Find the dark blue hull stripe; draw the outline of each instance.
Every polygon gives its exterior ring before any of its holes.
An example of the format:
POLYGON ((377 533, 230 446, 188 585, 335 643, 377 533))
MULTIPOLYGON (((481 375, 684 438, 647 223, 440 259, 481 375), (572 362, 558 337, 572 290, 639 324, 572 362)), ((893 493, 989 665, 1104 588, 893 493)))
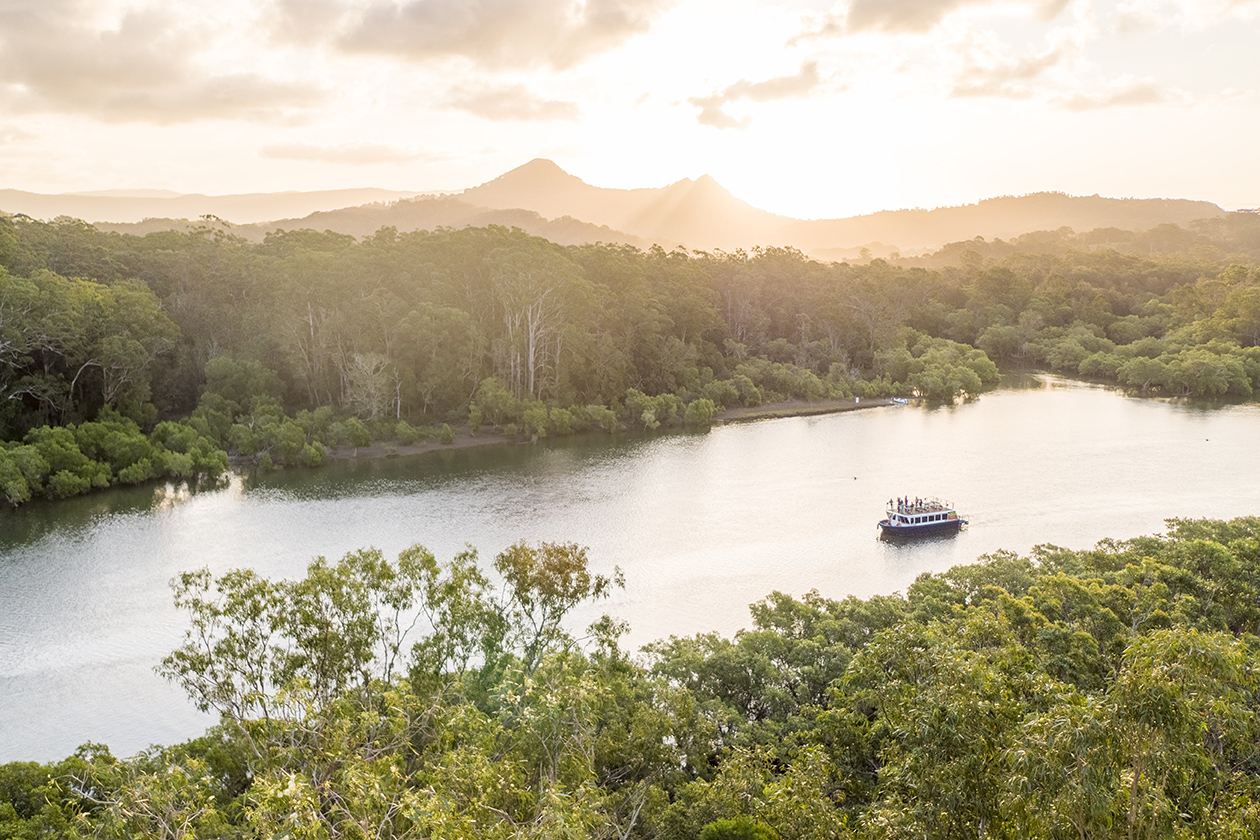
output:
POLYGON ((954 519, 927 523, 907 525, 892 524, 885 520, 879 522, 879 527, 882 532, 890 535, 905 536, 924 535, 958 531, 966 521, 962 519, 954 519))

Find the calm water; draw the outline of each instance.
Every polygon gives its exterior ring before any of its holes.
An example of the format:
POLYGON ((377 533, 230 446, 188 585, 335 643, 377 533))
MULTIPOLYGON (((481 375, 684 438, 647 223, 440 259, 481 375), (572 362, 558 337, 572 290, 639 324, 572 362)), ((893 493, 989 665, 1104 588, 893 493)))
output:
POLYGON ((716 630, 729 635, 748 623, 747 605, 774 590, 838 597, 902 591, 921 572, 942 570, 1000 548, 1025 552, 1038 542, 1085 548, 1104 538, 1160 532, 1165 517, 1230 517, 1260 513, 1260 406, 1199 408, 1135 399, 1081 384, 1049 380, 1041 389, 998 391, 970 404, 950 408, 889 407, 819 417, 772 420, 687 434, 471 450, 272 476, 194 495, 147 488, 0 513, 0 761, 60 759, 86 740, 104 742, 120 755, 197 735, 209 722, 151 670, 180 639, 183 621, 170 604, 169 579, 179 571, 206 565, 216 572, 247 565, 269 576, 299 576, 313 555, 335 556, 370 544, 392 553, 419 541, 444 559, 472 543, 488 559, 518 538, 586 543, 597 570, 624 569, 628 587, 598 608, 577 617, 582 627, 605 609, 631 622, 633 647, 670 635, 716 630), (955 537, 903 546, 877 542, 875 523, 890 495, 943 495, 970 517, 970 528, 955 537))

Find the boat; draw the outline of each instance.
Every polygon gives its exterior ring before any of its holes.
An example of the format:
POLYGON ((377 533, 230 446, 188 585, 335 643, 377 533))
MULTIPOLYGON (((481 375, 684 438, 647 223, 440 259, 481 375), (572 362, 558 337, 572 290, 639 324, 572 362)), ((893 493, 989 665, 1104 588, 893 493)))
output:
POLYGON ((877 523, 882 537, 913 537, 956 533, 968 522, 957 513, 952 504, 936 498, 901 498, 889 500, 886 518, 877 523))

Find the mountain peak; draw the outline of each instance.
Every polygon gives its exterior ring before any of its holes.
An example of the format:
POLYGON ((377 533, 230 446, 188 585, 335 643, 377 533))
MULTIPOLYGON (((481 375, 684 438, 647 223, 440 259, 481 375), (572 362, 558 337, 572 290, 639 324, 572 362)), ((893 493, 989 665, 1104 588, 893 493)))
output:
POLYGON ((465 194, 479 191, 518 190, 553 190, 559 187, 568 188, 589 186, 579 178, 567 172, 551 160, 542 158, 536 158, 476 187, 465 190, 465 194))

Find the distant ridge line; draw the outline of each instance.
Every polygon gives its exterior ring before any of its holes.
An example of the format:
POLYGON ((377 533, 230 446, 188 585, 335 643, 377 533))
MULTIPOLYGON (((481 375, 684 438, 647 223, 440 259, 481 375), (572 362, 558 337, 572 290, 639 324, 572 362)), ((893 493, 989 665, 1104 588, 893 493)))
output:
POLYGON ((1182 199, 1119 199, 1044 191, 1019 196, 1003 195, 948 207, 887 210, 847 218, 803 220, 773 214, 738 199, 708 174, 660 187, 627 189, 594 187, 550 160, 539 157, 472 188, 444 195, 394 191, 374 188, 222 196, 132 197, 102 194, 54 196, 0 189, 0 210, 46 219, 67 216, 84 219, 108 230, 139 232, 192 226, 188 220, 212 215, 230 222, 234 233, 259 242, 268 231, 309 227, 362 236, 391 225, 402 231, 506 223, 566 245, 596 242, 727 252, 759 246, 790 246, 821 259, 855 258, 862 250, 879 256, 923 254, 949 243, 974 239, 1011 239, 1033 231, 1069 228, 1079 232, 1109 228, 1140 232, 1166 224, 1185 226, 1201 219, 1224 218, 1227 212, 1211 202, 1182 199))

